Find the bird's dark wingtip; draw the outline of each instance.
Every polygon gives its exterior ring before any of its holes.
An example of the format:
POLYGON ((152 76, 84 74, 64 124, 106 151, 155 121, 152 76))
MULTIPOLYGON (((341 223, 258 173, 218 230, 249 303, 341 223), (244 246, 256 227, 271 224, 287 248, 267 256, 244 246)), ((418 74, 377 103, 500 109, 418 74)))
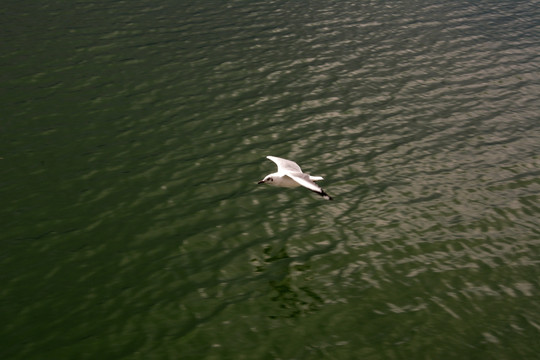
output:
POLYGON ((322 191, 322 188, 320 192, 312 190, 314 192, 318 194, 324 198, 324 199, 328 200, 332 200, 334 199, 323 190, 322 191))

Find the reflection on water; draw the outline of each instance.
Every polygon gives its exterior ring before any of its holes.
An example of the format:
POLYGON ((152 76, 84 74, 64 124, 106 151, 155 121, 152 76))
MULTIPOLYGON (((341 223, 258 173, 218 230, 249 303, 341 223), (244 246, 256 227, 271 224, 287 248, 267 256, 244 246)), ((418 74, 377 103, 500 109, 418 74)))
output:
MULTIPOLYGON (((269 318, 273 319, 282 318, 295 318, 299 316, 308 314, 315 311, 323 305, 324 301, 317 293, 317 290, 310 287, 308 283, 302 286, 297 287, 296 277, 303 277, 304 271, 308 270, 309 266, 304 263, 302 258, 314 256, 312 254, 304 253, 302 257, 293 258, 289 256, 284 248, 274 251, 271 246, 263 247, 264 260, 263 258, 263 265, 256 265, 256 273, 263 277, 267 278, 273 294, 269 299, 276 303, 275 309, 270 310, 269 318)), ((256 259, 252 259, 253 265, 260 262, 256 259)), ((320 250, 317 252, 322 254, 326 252, 320 250)))

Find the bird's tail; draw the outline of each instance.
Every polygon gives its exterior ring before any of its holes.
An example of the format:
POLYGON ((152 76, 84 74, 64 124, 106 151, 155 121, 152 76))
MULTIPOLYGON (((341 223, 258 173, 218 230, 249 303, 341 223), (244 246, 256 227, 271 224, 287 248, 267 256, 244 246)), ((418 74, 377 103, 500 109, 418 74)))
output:
POLYGON ((323 180, 323 177, 317 176, 309 176, 310 180, 313 181, 318 181, 323 180))

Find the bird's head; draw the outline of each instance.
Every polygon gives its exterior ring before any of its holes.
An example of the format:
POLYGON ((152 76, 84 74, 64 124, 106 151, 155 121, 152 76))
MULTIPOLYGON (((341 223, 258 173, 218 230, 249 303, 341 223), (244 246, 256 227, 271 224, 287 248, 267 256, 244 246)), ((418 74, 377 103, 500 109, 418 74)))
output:
POLYGON ((271 183, 275 180, 273 179, 272 175, 267 175, 266 177, 258 182, 258 184, 271 183))

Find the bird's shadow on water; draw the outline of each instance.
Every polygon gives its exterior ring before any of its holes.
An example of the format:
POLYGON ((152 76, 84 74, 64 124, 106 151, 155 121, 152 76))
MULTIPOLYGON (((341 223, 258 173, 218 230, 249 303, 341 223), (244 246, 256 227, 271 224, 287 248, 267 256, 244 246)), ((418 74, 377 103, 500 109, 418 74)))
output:
POLYGON ((314 256, 326 253, 332 250, 336 246, 330 245, 312 250, 301 254, 297 256, 289 256, 286 244, 264 245, 262 259, 251 259, 256 272, 262 277, 267 279, 271 291, 270 300, 278 305, 272 312, 266 315, 271 319, 288 318, 295 318, 315 312, 323 306, 324 302, 323 297, 318 294, 316 290, 305 284, 300 285, 295 279, 299 274, 310 270, 309 260, 314 256))

